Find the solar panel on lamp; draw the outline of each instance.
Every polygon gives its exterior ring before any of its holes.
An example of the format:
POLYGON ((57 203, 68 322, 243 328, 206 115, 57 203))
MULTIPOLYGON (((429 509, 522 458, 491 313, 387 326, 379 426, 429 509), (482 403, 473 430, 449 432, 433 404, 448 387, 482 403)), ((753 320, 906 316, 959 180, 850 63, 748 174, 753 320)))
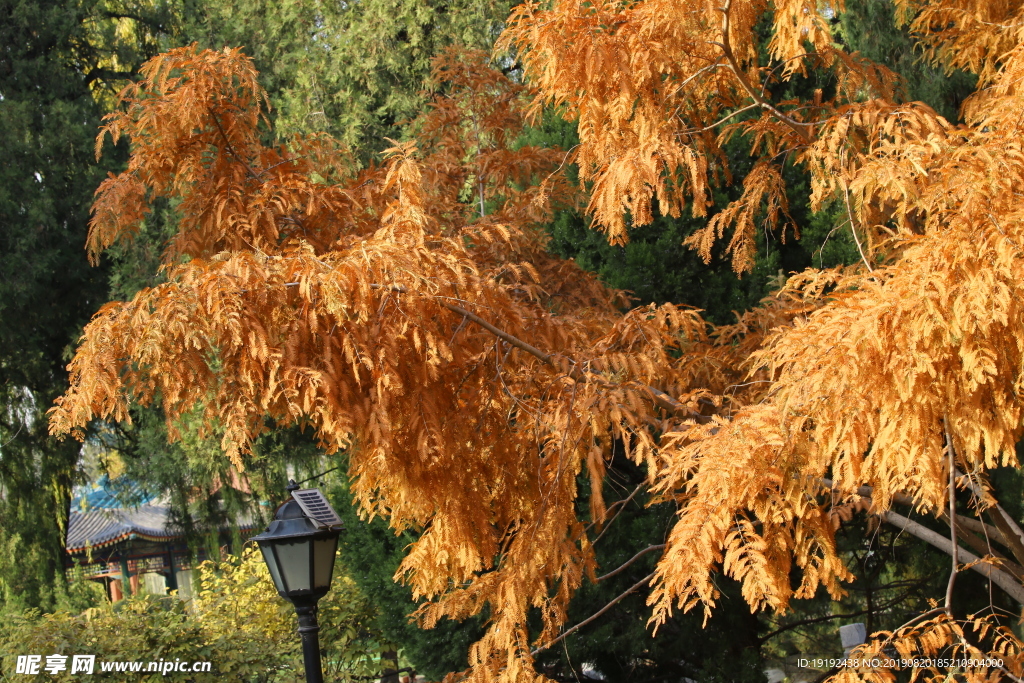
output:
POLYGON ((305 514, 319 526, 326 527, 343 526, 342 520, 327 500, 323 493, 317 488, 301 489, 292 491, 292 495, 305 514))

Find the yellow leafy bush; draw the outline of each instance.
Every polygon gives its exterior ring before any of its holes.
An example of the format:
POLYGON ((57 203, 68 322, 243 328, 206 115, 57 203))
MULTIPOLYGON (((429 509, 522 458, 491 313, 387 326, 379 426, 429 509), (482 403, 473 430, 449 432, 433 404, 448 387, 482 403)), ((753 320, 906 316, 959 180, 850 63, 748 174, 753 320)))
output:
MULTIPOLYGON (((67 669, 58 673, 40 673, 39 680, 68 681, 80 679, 80 674, 70 674, 71 655, 96 655, 96 665, 92 677, 98 680, 124 680, 125 672, 101 672, 101 662, 142 662, 142 671, 135 680, 196 682, 228 680, 256 683, 287 683, 304 680, 300 645, 293 608, 277 595, 258 550, 248 549, 239 557, 230 557, 219 563, 207 562, 200 566, 197 595, 186 604, 172 597, 138 596, 76 614, 64 611, 44 615, 32 610, 9 616, 0 632, 0 681, 15 681, 23 677, 15 673, 19 655, 42 655, 44 666, 47 654, 67 655, 67 669), (149 662, 211 662, 210 672, 145 672, 149 662)), ((374 613, 351 579, 336 570, 331 592, 320 603, 321 642, 325 680, 337 681, 378 673, 379 652, 386 647, 372 625, 374 613)))

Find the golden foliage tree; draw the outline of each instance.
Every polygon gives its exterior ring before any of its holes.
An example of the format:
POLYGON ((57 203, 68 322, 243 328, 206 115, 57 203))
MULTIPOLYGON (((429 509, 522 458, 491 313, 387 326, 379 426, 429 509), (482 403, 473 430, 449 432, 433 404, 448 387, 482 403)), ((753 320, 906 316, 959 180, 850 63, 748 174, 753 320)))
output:
MULTIPOLYGON (((780 610, 823 587, 837 598, 850 574, 835 550, 835 526, 857 506, 946 551, 954 562, 943 606, 870 645, 910 654, 999 655, 1001 669, 983 665, 965 672, 973 681, 1023 673, 1020 642, 1004 627, 980 617, 957 622, 950 608, 956 573, 969 566, 1024 604, 1024 534, 993 497, 985 472, 1015 462, 1014 446, 1020 438, 1024 319, 1021 131, 1024 11, 1015 3, 896 2, 935 60, 978 73, 979 90, 964 106, 965 125, 954 126, 921 103, 901 103, 894 74, 836 46, 828 25, 839 4, 727 0, 723 3, 608 2, 521 4, 505 36, 538 90, 532 108, 553 102, 579 123, 580 146, 570 152, 509 146, 530 108, 520 87, 487 67, 485 55, 446 53, 434 74, 449 85, 414 124, 418 141, 394 145, 382 166, 359 169, 326 137, 296 138, 271 148, 261 143, 261 94, 250 64, 236 51, 175 50, 148 63, 103 131, 132 140, 130 168, 99 187, 89 242, 91 256, 132 233, 157 195, 180 200, 182 228, 163 256, 169 281, 96 313, 70 366, 72 386, 51 413, 54 432, 80 430, 93 418, 126 420, 128 404, 161 398, 169 422, 200 405, 207 425, 222 430, 225 454, 235 460, 269 424, 307 424, 327 451, 350 448, 353 491, 363 510, 422 532, 398 572, 427 603, 419 615, 426 625, 491 609, 490 628, 470 653, 470 679, 535 680, 531 650, 558 640, 573 591, 594 574, 592 535, 608 515, 600 490, 614 442, 648 470, 648 486, 681 510, 651 583, 655 626, 676 609, 714 606, 716 572, 737 579, 750 606, 780 610), (803 272, 733 326, 712 328, 692 309, 668 305, 618 311, 624 300, 569 263, 547 256, 541 227, 558 205, 589 191, 589 211, 613 242, 628 240, 628 226, 650 221, 655 200, 663 213, 710 213, 712 186, 732 179, 724 144, 734 138, 746 141, 755 160, 739 201, 718 210, 691 242, 704 254, 731 228, 729 249, 738 272, 749 270, 758 221, 786 229, 785 160, 795 161, 811 172, 811 202, 841 201, 864 262, 854 269, 803 272), (808 69, 829 70, 837 85, 804 101, 777 101, 774 86, 808 69), (951 521, 949 535, 941 536, 891 509, 899 503, 951 521), (768 16, 773 35, 766 55, 759 55, 757 23, 768 16), (574 189, 561 174, 568 160, 578 163, 585 186, 574 189), (529 611, 540 611, 542 630, 529 633, 529 611)), ((891 670, 846 670, 847 679, 892 680, 891 670)))
MULTIPOLYGON (((505 40, 523 50, 527 72, 543 91, 537 102, 556 102, 580 122, 579 163, 594 185, 589 210, 614 240, 627 239, 625 216, 642 225, 655 198, 664 213, 675 214, 688 198, 697 214, 706 210, 708 185, 729 172, 722 144, 742 134, 756 160, 739 201, 720 210, 691 241, 705 254, 727 226, 735 226, 729 247, 737 272, 750 269, 755 215, 777 225, 786 208, 780 165, 786 157, 804 165, 811 174, 812 205, 835 199, 847 206, 848 226, 863 254, 863 268, 834 274, 828 290, 816 289, 825 273, 804 273, 790 280, 780 293, 816 303, 817 310, 774 329, 744 361, 747 371, 766 381, 761 392, 702 426, 677 428, 662 441, 655 487, 682 507, 653 582, 654 623, 662 622, 674 607, 712 606, 717 595, 711 572, 720 570, 740 580, 750 605, 784 609, 792 597, 809 597, 821 584, 837 597, 848 574, 836 554, 830 512, 868 495, 874 513, 947 551, 954 561, 949 591, 924 637, 919 623, 889 637, 905 651, 933 654, 946 646, 976 655, 982 642, 1005 655, 1005 666, 1020 676, 1019 643, 1007 632, 972 622, 989 636, 968 639, 949 613, 953 579, 962 562, 983 573, 1021 603, 1021 530, 991 495, 985 472, 1000 465, 1017 465, 1013 447, 1021 437, 1020 267, 1021 99, 1023 17, 1019 4, 896 1, 899 16, 920 36, 931 59, 978 74, 979 89, 963 108, 964 125, 953 126, 922 103, 900 103, 893 74, 835 46, 827 19, 843 9, 841 3, 727 2, 682 7, 669 2, 522 5, 505 40), (771 86, 807 69, 831 70, 837 86, 806 101, 774 101, 771 86), (946 539, 889 509, 898 500, 955 521, 946 539), (992 518, 993 528, 957 513, 956 489, 968 490, 974 511, 992 518), (773 33, 766 60, 758 54, 755 25, 769 10, 773 33), (1005 555, 988 543, 998 538, 1005 555)), ((886 678, 890 672, 844 672, 843 677, 886 678)))

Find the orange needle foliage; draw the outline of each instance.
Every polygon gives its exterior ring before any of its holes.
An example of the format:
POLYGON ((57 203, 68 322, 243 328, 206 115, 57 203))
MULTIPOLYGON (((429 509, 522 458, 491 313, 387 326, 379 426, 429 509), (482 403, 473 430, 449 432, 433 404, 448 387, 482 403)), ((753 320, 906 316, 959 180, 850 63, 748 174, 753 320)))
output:
POLYGON ((524 125, 520 88, 486 65, 486 54, 444 55, 436 72, 450 87, 416 123, 420 141, 392 147, 383 167, 353 171, 343 150, 326 138, 298 138, 273 148, 261 144, 262 94, 249 61, 236 49, 218 53, 183 47, 145 64, 140 82, 122 93, 123 109, 109 116, 102 134, 132 139, 129 169, 104 181, 97 193, 89 242, 92 258, 116 240, 130 238, 155 196, 177 199, 181 230, 163 253, 168 282, 102 308, 88 325, 70 369, 72 387, 51 412, 54 432, 78 430, 94 419, 128 420, 128 405, 160 399, 171 428, 179 416, 201 405, 206 425, 222 431, 225 454, 235 462, 269 423, 311 426, 326 452, 349 448, 354 493, 365 511, 423 531, 400 570, 418 595, 433 600, 421 614, 427 625, 446 614, 461 618, 492 604, 492 626, 473 654, 479 672, 503 670, 508 677, 531 676, 526 610, 541 607, 547 640, 563 625, 567 601, 594 564, 582 522, 577 518, 577 475, 585 469, 594 483, 590 507, 601 518, 604 458, 614 440, 625 441, 632 458, 655 468, 655 435, 665 430, 662 403, 681 415, 712 387, 722 389, 732 376, 720 370, 728 350, 714 351, 697 312, 666 305, 620 314, 621 294, 608 290, 573 264, 547 255, 541 223, 572 193, 561 173, 563 150, 508 146, 524 125), (682 351, 707 345, 702 357, 682 351))
MULTIPOLYGON (((850 227, 862 248, 865 268, 838 277, 819 310, 774 330, 744 363, 773 380, 760 400, 694 429, 679 429, 662 440, 656 488, 682 506, 655 577, 653 622, 661 623, 675 606, 714 605, 713 573, 720 570, 739 580, 750 606, 785 609, 791 598, 810 596, 822 584, 836 597, 848 572, 836 555, 829 511, 833 504, 858 499, 861 486, 871 486, 875 512, 885 515, 896 494, 910 496, 919 509, 940 513, 947 508, 954 463, 979 495, 978 508, 992 510, 995 501, 983 490, 987 468, 1017 464, 1013 447, 1022 436, 1021 393, 1024 381, 1023 213, 1024 10, 1019 3, 897 0, 898 12, 920 33, 932 57, 979 74, 979 89, 963 108, 966 125, 953 126, 922 103, 896 104, 892 73, 837 48, 827 32, 828 17, 843 9, 840 3, 728 1, 687 4, 652 0, 644 2, 556 2, 549 10, 531 2, 518 7, 504 41, 521 49, 527 73, 542 90, 536 104, 553 101, 581 123, 577 160, 593 187, 589 210, 615 241, 627 239, 625 215, 635 224, 649 223, 652 200, 672 216, 689 200, 698 215, 706 210, 709 184, 729 171, 722 144, 742 133, 757 161, 739 200, 716 215, 691 241, 705 255, 727 225, 736 226, 730 246, 737 272, 751 269, 754 217, 760 209, 775 223, 785 209, 780 164, 785 156, 805 165, 812 177, 812 205, 834 198, 847 203, 850 227), (832 100, 771 102, 765 86, 808 68, 831 70, 839 82, 832 100), (758 59, 753 25, 771 9, 774 24, 769 59, 758 59), (744 121, 732 118, 748 109, 761 115, 744 121)), ((948 645, 976 654, 958 626, 945 616, 891 637, 909 652, 933 654, 948 645)), ((1017 677, 1021 675, 1020 644, 1010 632, 987 630, 988 641, 1017 677)), ((1021 579, 987 569, 1019 603, 1021 579)), ((789 281, 784 291, 805 292, 810 273, 789 281)), ((843 678, 887 679, 888 672, 845 672, 843 678)), ((970 680, 989 675, 983 666, 970 680)))
MULTIPOLYGON (((571 595, 595 566, 586 528, 578 513, 577 475, 590 476, 590 517, 602 520, 604 466, 614 440, 649 471, 651 487, 680 506, 650 596, 657 625, 675 608, 713 607, 716 571, 738 579, 751 606, 779 609, 823 586, 836 597, 850 574, 835 551, 834 522, 867 495, 884 520, 897 496, 909 496, 921 510, 946 511, 951 479, 977 492, 978 509, 998 510, 984 483, 986 469, 1015 462, 1024 382, 1024 254, 1022 125, 1024 60, 1023 10, 1014 3, 897 2, 935 57, 978 72, 980 89, 965 106, 966 125, 955 127, 922 103, 898 104, 893 74, 835 46, 826 19, 841 6, 800 0, 701 2, 609 1, 520 5, 503 40, 519 49, 527 74, 540 89, 534 107, 553 101, 579 123, 580 145, 572 155, 590 189, 589 210, 614 242, 628 239, 628 225, 649 222, 655 199, 663 213, 708 212, 711 185, 730 179, 724 141, 741 134, 757 160, 738 201, 716 213, 691 242, 704 254, 732 226, 730 252, 740 273, 752 267, 755 218, 781 221, 786 214, 782 159, 803 163, 812 175, 812 203, 842 200, 865 260, 862 268, 800 274, 734 326, 711 330, 695 311, 669 305, 618 312, 621 298, 572 265, 546 255, 541 224, 576 194, 561 175, 567 152, 509 146, 527 113, 520 87, 486 67, 484 55, 444 55, 436 73, 451 85, 415 123, 418 142, 395 145, 382 167, 355 170, 330 139, 301 137, 275 148, 261 144, 261 94, 248 61, 237 51, 176 50, 149 62, 104 131, 133 141, 130 167, 98 190, 89 245, 91 255, 132 234, 156 195, 180 200, 181 232, 164 254, 169 282, 103 308, 89 325, 71 367, 72 386, 52 412, 52 430, 67 434, 96 418, 127 420, 129 403, 161 399, 169 420, 202 405, 207 424, 223 430, 224 451, 235 460, 271 422, 311 425, 326 451, 350 448, 353 491, 366 512, 386 515, 395 527, 423 530, 399 572, 428 603, 420 615, 426 624, 491 608, 490 628, 470 653, 472 681, 537 681, 529 650, 558 636, 571 595), (832 70, 838 82, 834 98, 772 102, 766 85, 809 68, 832 70), (769 60, 759 60, 754 25, 771 9, 774 25, 769 60), (539 609, 544 629, 528 633, 528 610, 539 609)), ((946 611, 876 641, 905 653, 934 654, 950 644, 966 655, 997 653, 1014 676, 1022 675, 1021 643, 1008 631, 976 619, 971 641, 946 611)), ((1024 587, 1013 573, 982 557, 972 565, 1021 601, 1024 587)), ((845 679, 891 680, 891 671, 843 671, 845 679)), ((1011 546, 1016 524, 999 516, 1004 541, 1011 546)), ((996 674, 980 666, 972 681, 996 674)))

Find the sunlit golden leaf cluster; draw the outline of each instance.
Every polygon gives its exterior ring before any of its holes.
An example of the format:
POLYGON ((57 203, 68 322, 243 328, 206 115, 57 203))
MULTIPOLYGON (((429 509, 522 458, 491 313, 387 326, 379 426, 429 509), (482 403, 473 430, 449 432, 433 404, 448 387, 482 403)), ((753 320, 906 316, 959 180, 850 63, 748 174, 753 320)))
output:
POLYGON ((722 146, 740 131, 752 136, 752 152, 762 159, 744 182, 744 196, 691 241, 707 260, 712 236, 735 223, 735 235, 729 246, 738 273, 752 270, 754 218, 766 200, 770 223, 785 212, 785 198, 778 180, 784 158, 790 153, 803 164, 812 160, 807 151, 821 122, 846 117, 845 110, 869 91, 888 101, 893 96, 894 76, 890 71, 836 48, 826 17, 842 8, 840 4, 792 1, 773 4, 774 36, 769 49, 775 63, 763 66, 758 63, 756 25, 769 9, 769 3, 756 0, 690 3, 684 6, 667 0, 639 2, 558 2, 549 10, 538 3, 524 3, 513 12, 503 43, 521 49, 526 71, 540 91, 534 106, 546 103, 562 104, 566 116, 577 120, 581 144, 574 154, 584 181, 593 181, 589 211, 615 244, 628 240, 628 226, 650 224, 655 203, 663 214, 677 216, 687 204, 696 216, 706 216, 711 205, 710 186, 731 179, 730 163, 722 146), (772 103, 765 94, 765 86, 810 68, 833 70, 838 82, 836 97, 828 101, 772 103))
POLYGON ((933 610, 893 632, 880 631, 872 642, 857 648, 850 655, 859 665, 842 668, 831 680, 835 683, 890 683, 896 680, 898 671, 910 672, 911 680, 932 683, 950 680, 950 670, 955 670, 958 678, 973 683, 986 683, 1019 678, 1024 671, 1024 655, 1020 641, 1010 629, 995 623, 990 616, 970 615, 968 619, 960 621, 951 618, 940 610, 933 610), (899 661, 910 665, 895 667, 872 664, 899 661))

